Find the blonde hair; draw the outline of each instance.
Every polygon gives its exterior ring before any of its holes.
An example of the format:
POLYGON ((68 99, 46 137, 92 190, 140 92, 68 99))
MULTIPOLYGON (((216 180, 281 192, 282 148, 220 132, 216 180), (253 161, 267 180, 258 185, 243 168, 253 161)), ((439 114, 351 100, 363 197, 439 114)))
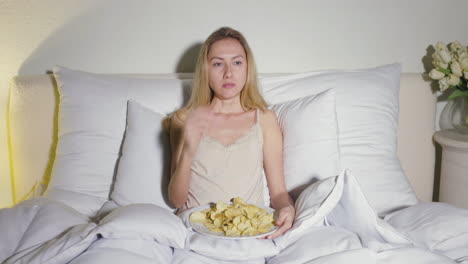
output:
POLYGON ((184 119, 186 113, 200 106, 210 104, 214 95, 209 85, 208 68, 208 54, 212 45, 216 42, 223 39, 230 38, 238 40, 243 47, 246 54, 247 68, 247 76, 245 85, 240 94, 240 99, 241 107, 245 110, 259 109, 264 111, 268 106, 259 91, 256 67, 252 52, 244 36, 239 32, 229 27, 222 27, 215 31, 206 39, 201 48, 199 53, 194 75, 192 91, 191 96, 186 106, 180 109, 176 113, 180 119, 184 119))

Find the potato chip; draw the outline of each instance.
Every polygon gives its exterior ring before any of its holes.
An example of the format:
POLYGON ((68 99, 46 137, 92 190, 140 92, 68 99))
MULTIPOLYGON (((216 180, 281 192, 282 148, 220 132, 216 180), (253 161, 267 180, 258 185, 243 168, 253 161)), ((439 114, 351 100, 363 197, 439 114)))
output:
POLYGON ((241 231, 243 231, 247 229, 248 228, 252 228, 251 224, 249 223, 251 222, 244 222, 246 223, 241 223, 237 225, 237 228, 241 231))
POLYGON ((237 229, 238 228, 234 226, 232 229, 226 231, 225 234, 227 236, 240 236, 241 234, 241 232, 237 229))
POLYGON ((206 218, 206 214, 202 212, 195 212, 190 215, 190 221, 195 222, 204 222, 206 218))
POLYGON ((217 212, 221 212, 225 210, 227 210, 225 209, 229 206, 227 204, 222 201, 218 201, 216 204, 216 210, 217 212))
POLYGON ((239 216, 243 214, 243 210, 240 208, 228 208, 224 211, 224 215, 228 218, 236 218, 234 217, 239 216))
POLYGON ((254 205, 249 205, 242 207, 242 209, 245 213, 249 219, 254 217, 259 211, 260 208, 259 208, 254 205))
POLYGON ((267 232, 268 232, 268 231, 273 225, 270 223, 266 224, 262 224, 258 226, 257 230, 262 233, 267 232))
POLYGON ((245 229, 242 234, 242 235, 247 236, 252 236, 258 234, 258 233, 257 229, 253 228, 254 227, 250 227, 246 229, 245 229))
MULTIPOLYGON (((237 216, 232 219, 232 223, 237 226, 240 222, 241 224, 241 216, 243 215, 239 215, 237 216)), ((228 217, 227 219, 229 219, 228 217)))
POLYGON ((273 216, 272 214, 268 214, 266 215, 261 215, 259 218, 260 223, 263 224, 269 223, 273 222, 273 216))
POLYGON ((221 227, 223 223, 224 218, 222 214, 217 214, 215 217, 214 221, 213 219, 213 224, 218 227, 221 227))
POLYGON ((241 197, 237 197, 232 199, 233 200, 233 204, 235 208, 238 208, 242 206, 246 206, 247 205, 243 200, 241 197))

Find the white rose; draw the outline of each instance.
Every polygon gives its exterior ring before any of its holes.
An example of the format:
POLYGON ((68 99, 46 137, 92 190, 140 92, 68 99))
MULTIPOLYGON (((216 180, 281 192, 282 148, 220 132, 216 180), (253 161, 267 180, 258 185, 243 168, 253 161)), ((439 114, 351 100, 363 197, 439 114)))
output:
POLYGON ((457 52, 455 51, 462 50, 464 48, 458 40, 455 41, 450 44, 450 48, 451 50, 457 52))
POLYGON ((442 78, 444 79, 439 80, 439 83, 440 89, 442 92, 449 88, 449 84, 447 82, 447 78, 442 78))
POLYGON ((452 62, 451 66, 451 70, 453 74, 454 75, 458 77, 459 77, 463 76, 462 69, 460 65, 457 61, 453 61, 455 62, 452 62))
POLYGON ((429 77, 434 80, 439 80, 445 77, 445 74, 436 69, 432 69, 429 73, 429 77))
POLYGON ((460 61, 460 67, 465 71, 467 71, 468 69, 468 57, 466 57, 461 60, 460 61))
POLYGON ((464 60, 462 59, 468 58, 468 51, 464 51, 460 53, 459 56, 459 60, 464 60))
POLYGON ((461 79, 453 74, 452 73, 447 81, 448 84, 452 86, 455 86, 459 84, 460 80, 461 79))
POLYGON ((433 53, 432 56, 433 60, 436 62, 441 62, 442 60, 442 59, 438 51, 437 51, 433 53))
POLYGON ((443 62, 448 63, 452 60, 452 56, 451 56, 450 52, 449 52, 446 50, 442 50, 439 52, 440 56, 441 57, 443 62))
POLYGON ((448 68, 448 64, 440 61, 434 61, 433 64, 436 68, 440 68, 438 67, 446 69, 448 68))
POLYGON ((460 42, 456 41, 450 45, 450 49, 452 52, 452 56, 456 59, 461 60, 463 56, 466 56, 468 51, 467 47, 463 46, 460 42))
POLYGON ((448 63, 452 60, 451 55, 447 47, 444 43, 440 42, 437 42, 435 46, 435 50, 436 50, 433 56, 434 59, 439 61, 443 61, 444 63, 448 63))
POLYGON ((436 50, 442 50, 446 48, 446 45, 442 42, 438 41, 440 42, 437 42, 435 46, 436 50))

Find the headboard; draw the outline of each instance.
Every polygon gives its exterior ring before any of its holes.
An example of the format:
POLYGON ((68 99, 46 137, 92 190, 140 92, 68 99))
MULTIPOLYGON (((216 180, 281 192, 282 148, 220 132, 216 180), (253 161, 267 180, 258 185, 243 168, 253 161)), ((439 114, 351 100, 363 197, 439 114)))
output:
MULTIPOLYGON (((12 177, 16 202, 41 194, 44 190, 49 179, 55 150, 58 100, 58 94, 55 81, 52 75, 45 74, 30 76, 16 76, 11 83, 8 117, 8 127, 12 177)), ((400 115, 398 139, 398 153, 403 169, 410 181, 419 199, 425 201, 432 201, 434 180, 435 148, 432 139, 435 128, 436 97, 431 92, 430 83, 424 80, 421 74, 411 73, 403 73, 401 77, 400 102, 400 115)), ((131 75, 148 78, 189 78, 192 74, 160 74, 158 75, 131 75)))

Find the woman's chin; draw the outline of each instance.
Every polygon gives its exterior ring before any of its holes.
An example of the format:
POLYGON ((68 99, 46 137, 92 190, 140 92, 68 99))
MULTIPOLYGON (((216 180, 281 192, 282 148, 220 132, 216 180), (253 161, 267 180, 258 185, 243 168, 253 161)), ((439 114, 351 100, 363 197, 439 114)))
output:
POLYGON ((239 92, 232 90, 226 90, 221 93, 217 94, 216 93, 216 97, 222 100, 229 100, 238 98, 240 96, 240 92, 239 92))

